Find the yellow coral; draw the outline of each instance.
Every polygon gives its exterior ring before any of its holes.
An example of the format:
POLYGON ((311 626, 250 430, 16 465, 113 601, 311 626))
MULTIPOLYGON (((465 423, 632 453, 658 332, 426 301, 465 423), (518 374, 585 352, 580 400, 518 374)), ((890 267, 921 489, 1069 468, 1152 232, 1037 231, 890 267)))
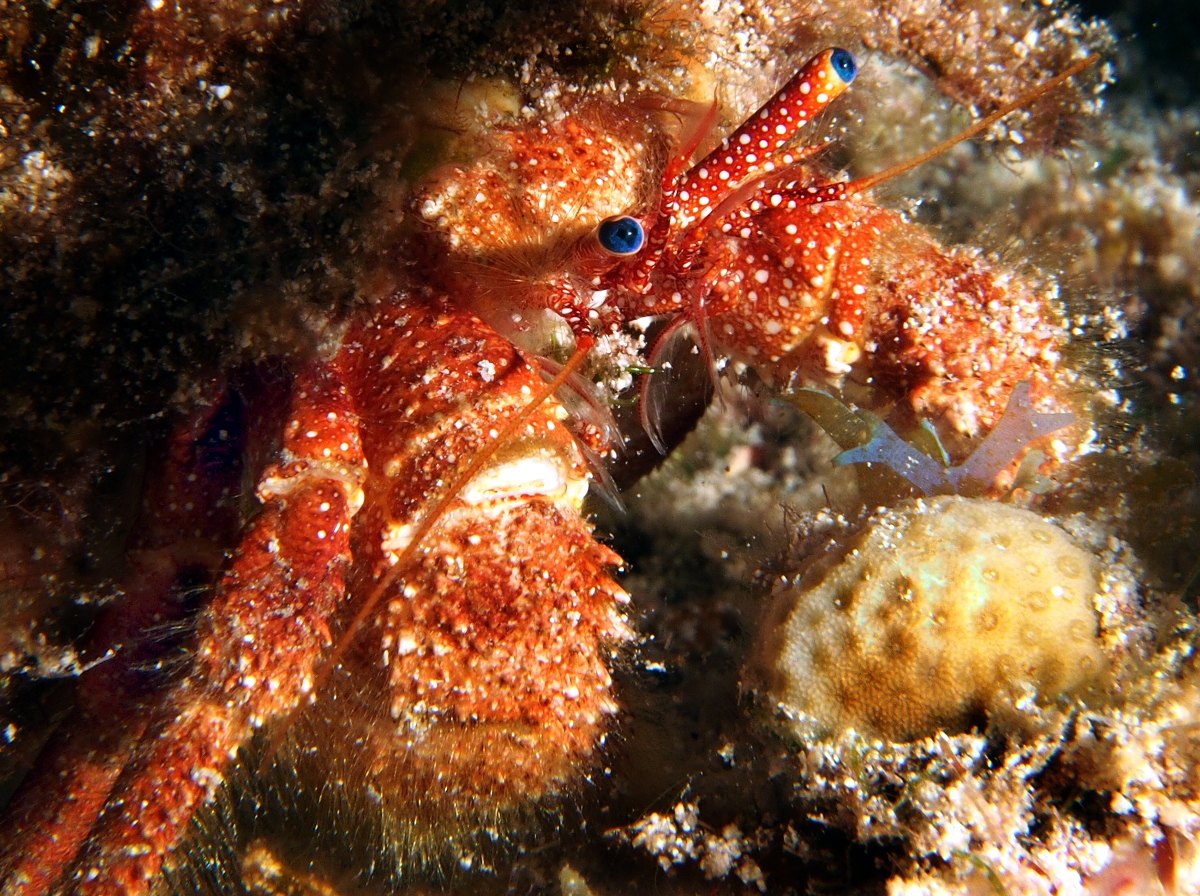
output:
POLYGON ((1031 512, 990 501, 947 497, 907 503, 875 515, 834 553, 807 560, 801 573, 780 578, 773 624, 761 655, 770 694, 798 737, 825 736, 847 729, 896 741, 912 740, 941 730, 964 731, 984 713, 993 718, 1028 693, 1041 705, 1096 687, 1108 666, 1100 645, 1093 597, 1099 587, 1096 558, 1075 544, 1063 530, 1031 512))

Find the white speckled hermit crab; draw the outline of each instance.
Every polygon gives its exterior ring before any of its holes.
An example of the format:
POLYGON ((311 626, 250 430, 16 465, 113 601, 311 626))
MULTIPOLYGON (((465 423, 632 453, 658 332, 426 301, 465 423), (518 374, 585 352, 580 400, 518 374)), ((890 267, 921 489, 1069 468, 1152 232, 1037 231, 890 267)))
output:
MULTIPOLYGON (((655 115, 584 100, 557 119, 498 130, 481 160, 438 171, 417 189, 416 208, 430 226, 415 255, 423 262, 378 288, 329 356, 294 375, 279 454, 257 481, 262 510, 247 526, 199 620, 189 672, 151 701, 131 692, 129 656, 84 682, 84 723, 64 733, 4 817, 3 893, 139 894, 162 888, 183 862, 187 830, 210 809, 235 760, 299 767, 324 758, 350 786, 327 795, 336 802, 349 790, 373 794, 382 852, 399 868, 410 854, 458 849, 474 832, 501 828, 528 807, 571 791, 597 754, 616 708, 606 661, 632 634, 618 611, 627 597, 608 572, 620 559, 595 541, 579 509, 590 478, 584 452, 555 398, 600 337, 648 314, 671 317, 667 338, 690 323, 707 357, 730 354, 769 376, 825 385, 873 384, 881 402, 900 401, 908 413, 966 437, 993 426, 1017 383, 1030 381, 1036 402, 1054 406, 1059 325, 1043 299, 972 251, 947 249, 901 215, 865 200, 864 191, 891 173, 848 183, 829 181, 805 151, 787 150, 794 134, 846 89, 857 69, 849 52, 830 48, 813 57, 771 100, 697 164, 690 161, 703 132, 663 156, 655 115), (538 309, 563 317, 575 337, 575 352, 550 380, 488 323, 538 309)), ((189 523, 208 508, 186 451, 158 487, 173 489, 189 523)), ((1086 61, 1043 86, 1034 97, 1081 70, 1086 61)), ((1012 103, 970 130, 973 134, 1013 108, 1012 103)))

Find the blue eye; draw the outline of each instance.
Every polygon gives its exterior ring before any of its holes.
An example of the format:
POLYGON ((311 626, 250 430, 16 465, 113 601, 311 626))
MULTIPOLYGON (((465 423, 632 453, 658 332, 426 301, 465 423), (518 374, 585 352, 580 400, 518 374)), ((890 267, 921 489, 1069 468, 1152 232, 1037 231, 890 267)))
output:
POLYGON ((853 81, 857 73, 857 64, 852 54, 846 50, 838 48, 833 50, 831 57, 831 63, 834 70, 844 83, 848 84, 853 81))
POLYGON ((597 237, 602 248, 607 251, 616 255, 626 256, 637 253, 643 246, 645 239, 644 229, 638 220, 629 216, 620 216, 606 219, 598 226, 597 237))

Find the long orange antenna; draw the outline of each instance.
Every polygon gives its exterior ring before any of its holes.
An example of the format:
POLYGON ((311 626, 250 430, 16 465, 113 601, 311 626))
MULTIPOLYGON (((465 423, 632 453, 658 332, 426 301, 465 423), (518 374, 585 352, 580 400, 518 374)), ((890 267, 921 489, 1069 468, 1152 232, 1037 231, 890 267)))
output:
POLYGON ((1092 54, 1015 100, 1005 104, 992 113, 976 122, 954 136, 943 141, 914 157, 875 174, 840 185, 842 195, 851 195, 865 191, 885 181, 905 173, 984 131, 1014 111, 1029 105, 1100 60, 1100 54, 1092 54))

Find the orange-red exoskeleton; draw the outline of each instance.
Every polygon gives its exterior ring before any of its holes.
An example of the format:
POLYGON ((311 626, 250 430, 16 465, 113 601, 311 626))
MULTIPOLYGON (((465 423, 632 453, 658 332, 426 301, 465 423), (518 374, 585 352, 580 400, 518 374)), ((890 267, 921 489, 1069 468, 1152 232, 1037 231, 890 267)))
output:
MULTIPOLYGON (((226 781, 231 764, 322 756, 373 796, 401 866, 407 842, 453 846, 463 830, 504 824, 524 807, 570 791, 602 743, 616 707, 607 660, 632 635, 618 608, 628 598, 610 575, 620 558, 595 542, 579 509, 591 474, 555 392, 570 381, 598 338, 621 332, 635 317, 671 318, 664 341, 690 323, 706 356, 731 355, 769 378, 810 382, 901 406, 968 437, 994 424, 1015 384, 1030 380, 1037 400, 1053 405, 1060 328, 1046 300, 972 251, 947 249, 899 215, 862 197, 875 180, 831 183, 790 140, 850 84, 856 65, 848 52, 832 48, 817 55, 760 110, 698 163, 690 160, 705 130, 671 150, 652 113, 582 101, 557 119, 495 132, 479 161, 438 171, 416 190, 415 210, 430 225, 412 254, 421 260, 369 295, 329 360, 313 362, 296 375, 278 457, 257 482, 262 511, 249 523, 198 622, 190 670, 153 703, 112 689, 88 720, 123 734, 74 745, 30 778, 4 819, 3 893, 145 894, 180 862, 185 832, 226 781), (576 352, 547 385, 536 365, 497 332, 547 310, 565 319, 576 339, 576 352), (244 758, 258 732, 258 758, 244 758)), ((644 390, 647 424, 655 427, 655 387, 644 390)))
MULTIPOLYGON (((596 337, 648 315, 672 321, 649 360, 654 364, 683 325, 690 325, 710 362, 720 354, 748 364, 765 378, 849 391, 855 399, 875 408, 898 404, 908 423, 928 419, 957 446, 996 423, 1015 384, 1030 379, 1036 401, 1052 403, 1062 329, 1052 302, 1032 285, 997 267, 977 250, 944 248, 928 231, 862 196, 869 188, 993 123, 1021 103, 1009 104, 954 139, 897 168, 857 181, 833 182, 809 159, 822 147, 788 150, 797 132, 839 96, 855 77, 856 65, 849 52, 831 48, 811 59, 774 97, 700 161, 688 166, 689 145, 667 163, 658 178, 633 164, 632 158, 651 156, 652 129, 631 113, 614 126, 607 111, 588 108, 540 128, 497 134, 495 151, 472 166, 457 166, 427 186, 419 210, 432 227, 452 285, 478 313, 500 326, 532 309, 546 308, 565 318, 576 336, 578 361, 596 337)), ((643 420, 654 437, 662 398, 652 375, 643 389, 643 420)), ((1095 61, 1089 58, 1035 91, 1034 98, 1095 61)))

